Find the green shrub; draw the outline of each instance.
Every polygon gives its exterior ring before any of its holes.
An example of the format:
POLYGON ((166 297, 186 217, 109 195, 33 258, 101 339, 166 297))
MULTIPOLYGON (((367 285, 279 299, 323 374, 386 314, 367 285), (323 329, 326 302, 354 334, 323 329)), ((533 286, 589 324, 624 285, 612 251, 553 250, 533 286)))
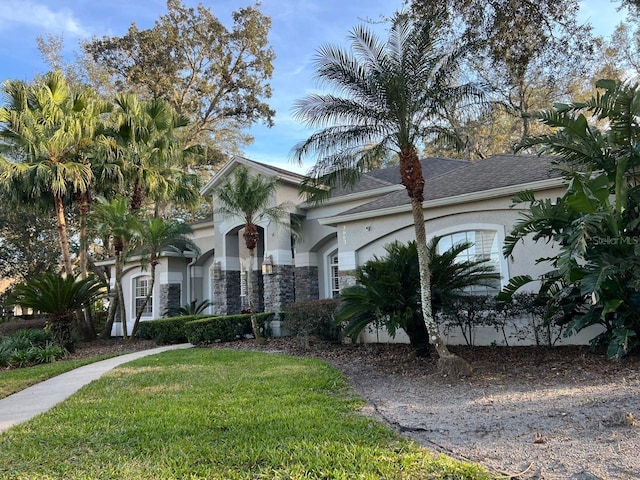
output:
MULTIPOLYGON (((212 317, 191 321, 185 324, 186 335, 189 342, 195 345, 213 343, 219 341, 223 342, 246 338, 246 336, 252 334, 251 321, 251 314, 239 314, 237 315, 232 315, 212 317)), ((257 318, 259 326, 266 332, 266 323, 274 314, 268 312, 266 313, 258 313, 257 318)))
POLYGON ((15 332, 11 335, 0 340, 0 367, 22 367, 30 365, 45 363, 51 363, 68 355, 68 351, 59 345, 52 342, 50 336, 45 331, 37 329, 23 329, 15 332))
POLYGON ((296 302, 288 306, 283 318, 283 327, 295 336, 302 337, 307 344, 309 335, 316 335, 322 339, 336 342, 341 340, 341 327, 335 323, 335 313, 340 302, 339 298, 323 300, 296 302))
POLYGON ((186 343, 188 341, 185 330, 185 323, 203 318, 203 315, 186 315, 188 316, 173 317, 157 319, 149 321, 140 322, 137 333, 137 337, 141 339, 147 339, 154 340, 159 345, 186 343))

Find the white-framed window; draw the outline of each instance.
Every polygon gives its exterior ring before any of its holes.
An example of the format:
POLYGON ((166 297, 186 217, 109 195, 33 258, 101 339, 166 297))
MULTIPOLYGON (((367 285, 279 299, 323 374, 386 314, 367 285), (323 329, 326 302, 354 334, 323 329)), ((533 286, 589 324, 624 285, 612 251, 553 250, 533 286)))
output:
POLYGON ((331 298, 337 298, 340 293, 339 270, 339 261, 337 252, 333 252, 329 257, 329 266, 330 294, 331 298))
MULTIPOLYGON (((136 277, 134 282, 135 304, 135 308, 136 314, 142 305, 145 301, 150 289, 151 285, 151 277, 147 276, 136 277)), ((142 312, 142 316, 152 316, 153 312, 153 295, 151 295, 143 311, 142 312)))
MULTIPOLYGON (((493 266, 496 272, 502 275, 502 268, 500 245, 499 237, 497 231, 493 230, 477 229, 479 230, 468 230, 442 235, 437 247, 437 252, 440 254, 450 249, 453 246, 465 242, 471 243, 471 246, 460 253, 456 259, 460 262, 469 261, 488 260, 493 266)), ((500 282, 496 281, 494 286, 474 286, 469 289, 473 294, 497 294, 500 288, 500 282)))
POLYGON ((240 273, 240 297, 246 297, 248 292, 247 279, 247 271, 243 269, 240 273))

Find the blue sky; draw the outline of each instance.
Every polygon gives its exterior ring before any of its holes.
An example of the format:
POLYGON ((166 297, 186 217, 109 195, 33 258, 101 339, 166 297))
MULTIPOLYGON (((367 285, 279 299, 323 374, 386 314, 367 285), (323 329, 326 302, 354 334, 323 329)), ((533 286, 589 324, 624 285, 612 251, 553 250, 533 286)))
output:
MULTIPOLYGON (((255 160, 294 170, 300 170, 288 161, 290 149, 293 145, 307 136, 309 132, 290 117, 292 103, 314 89, 312 58, 317 48, 326 43, 344 43, 349 30, 367 18, 376 19, 383 15, 389 15, 402 6, 402 0, 262 0, 261 11, 272 18, 271 43, 277 55, 272 83, 273 95, 269 103, 277 111, 275 127, 269 129, 258 124, 250 131, 256 142, 245 149, 245 155, 255 160)), ((123 35, 133 20, 141 28, 148 28, 166 9, 166 0, 0 0, 0 81, 9 78, 27 80, 47 70, 36 48, 36 37, 47 33, 64 35, 69 58, 80 40, 93 36, 123 35)), ((581 20, 590 22, 601 36, 609 34, 622 17, 616 10, 617 4, 604 0, 585 0, 581 9, 581 20)), ((230 23, 230 15, 233 10, 249 5, 252 1, 226 0, 202 0, 223 23, 230 23)), ((188 6, 195 6, 199 1, 183 0, 188 6)))

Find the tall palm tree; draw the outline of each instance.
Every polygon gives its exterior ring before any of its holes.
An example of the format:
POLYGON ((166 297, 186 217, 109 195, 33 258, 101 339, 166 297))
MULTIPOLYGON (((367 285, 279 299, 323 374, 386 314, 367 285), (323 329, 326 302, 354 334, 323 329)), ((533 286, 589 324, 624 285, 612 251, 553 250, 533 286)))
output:
POLYGON ((66 274, 73 274, 65 209, 65 199, 74 194, 83 194, 92 180, 91 166, 82 159, 92 142, 99 116, 102 112, 88 90, 74 91, 67 83, 61 72, 53 70, 32 84, 27 84, 21 81, 6 81, 2 87, 8 104, 0 108, 0 137, 3 141, 2 148, 11 160, 0 159, 0 183, 4 189, 17 195, 26 195, 31 198, 49 197, 53 200, 57 222, 61 253, 66 274))
POLYGON ((440 17, 436 15, 413 21, 407 14, 398 13, 393 17, 388 41, 381 41, 365 26, 356 27, 350 35, 351 50, 329 45, 322 47, 316 59, 317 77, 335 90, 337 94, 312 94, 294 104, 294 115, 311 126, 322 128, 294 148, 294 156, 300 163, 306 155, 316 154, 317 162, 310 173, 305 186, 326 193, 320 186, 334 187, 339 184, 353 184, 373 163, 387 152, 396 152, 402 181, 410 198, 416 237, 420 270, 421 301, 425 325, 439 356, 438 364, 441 371, 451 374, 468 374, 471 370, 467 362, 449 352, 438 330, 432 314, 430 279, 423 208, 424 192, 424 179, 417 151, 422 141, 452 138, 439 121, 448 107, 462 99, 475 97, 479 91, 472 85, 453 86, 458 77, 460 52, 444 52, 440 17))
POLYGON ((244 231, 243 236, 246 246, 250 253, 247 269, 247 292, 251 314, 252 329, 255 338, 260 341, 262 337, 259 330, 253 297, 253 287, 252 276, 255 251, 259 237, 257 223, 265 218, 277 224, 289 227, 295 232, 297 229, 296 225, 289 222, 289 215, 290 205, 286 203, 271 206, 274 199, 277 186, 277 179, 273 177, 269 178, 261 175, 251 175, 248 169, 242 165, 235 169, 233 177, 228 179, 214 191, 220 204, 215 210, 216 213, 229 218, 242 218, 244 225, 244 231))
POLYGON ((131 332, 130 339, 134 340, 136 335, 140 319, 152 295, 155 283, 157 265, 162 252, 171 251, 181 255, 186 251, 199 252, 198 246, 187 236, 194 233, 189 225, 179 221, 156 218, 144 219, 140 224, 137 234, 139 245, 139 252, 142 256, 142 268, 149 267, 151 281, 144 300, 137 310, 135 320, 131 332))
POLYGON ((119 195, 110 201, 100 198, 94 206, 89 218, 91 235, 100 239, 104 246, 107 254, 113 254, 115 263, 114 293, 110 302, 106 325, 103 331, 103 336, 110 335, 116 312, 119 310, 125 336, 128 336, 126 317, 126 309, 122 284, 122 278, 126 259, 131 247, 135 246, 136 232, 140 231, 140 221, 136 213, 129 210, 129 199, 119 195))
POLYGON ((145 201, 151 199, 156 205, 176 200, 184 204, 195 204, 198 200, 199 176, 186 172, 185 163, 186 158, 195 148, 185 149, 181 141, 180 132, 188 123, 188 119, 177 114, 169 104, 162 100, 140 100, 137 96, 130 94, 118 94, 115 99, 115 106, 113 118, 113 129, 110 135, 112 153, 123 161, 125 180, 132 210, 138 210, 142 208, 145 201))

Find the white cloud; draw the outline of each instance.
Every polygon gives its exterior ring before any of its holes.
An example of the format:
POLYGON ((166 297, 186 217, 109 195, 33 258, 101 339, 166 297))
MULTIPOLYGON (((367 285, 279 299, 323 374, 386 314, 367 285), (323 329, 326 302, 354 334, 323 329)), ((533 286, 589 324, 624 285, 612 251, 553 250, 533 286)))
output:
POLYGON ((18 27, 22 25, 26 25, 38 28, 45 29, 49 32, 53 33, 60 32, 75 37, 84 37, 89 36, 89 32, 84 29, 69 9, 51 10, 48 6, 29 0, 5 0, 0 11, 0 28, 18 27))

